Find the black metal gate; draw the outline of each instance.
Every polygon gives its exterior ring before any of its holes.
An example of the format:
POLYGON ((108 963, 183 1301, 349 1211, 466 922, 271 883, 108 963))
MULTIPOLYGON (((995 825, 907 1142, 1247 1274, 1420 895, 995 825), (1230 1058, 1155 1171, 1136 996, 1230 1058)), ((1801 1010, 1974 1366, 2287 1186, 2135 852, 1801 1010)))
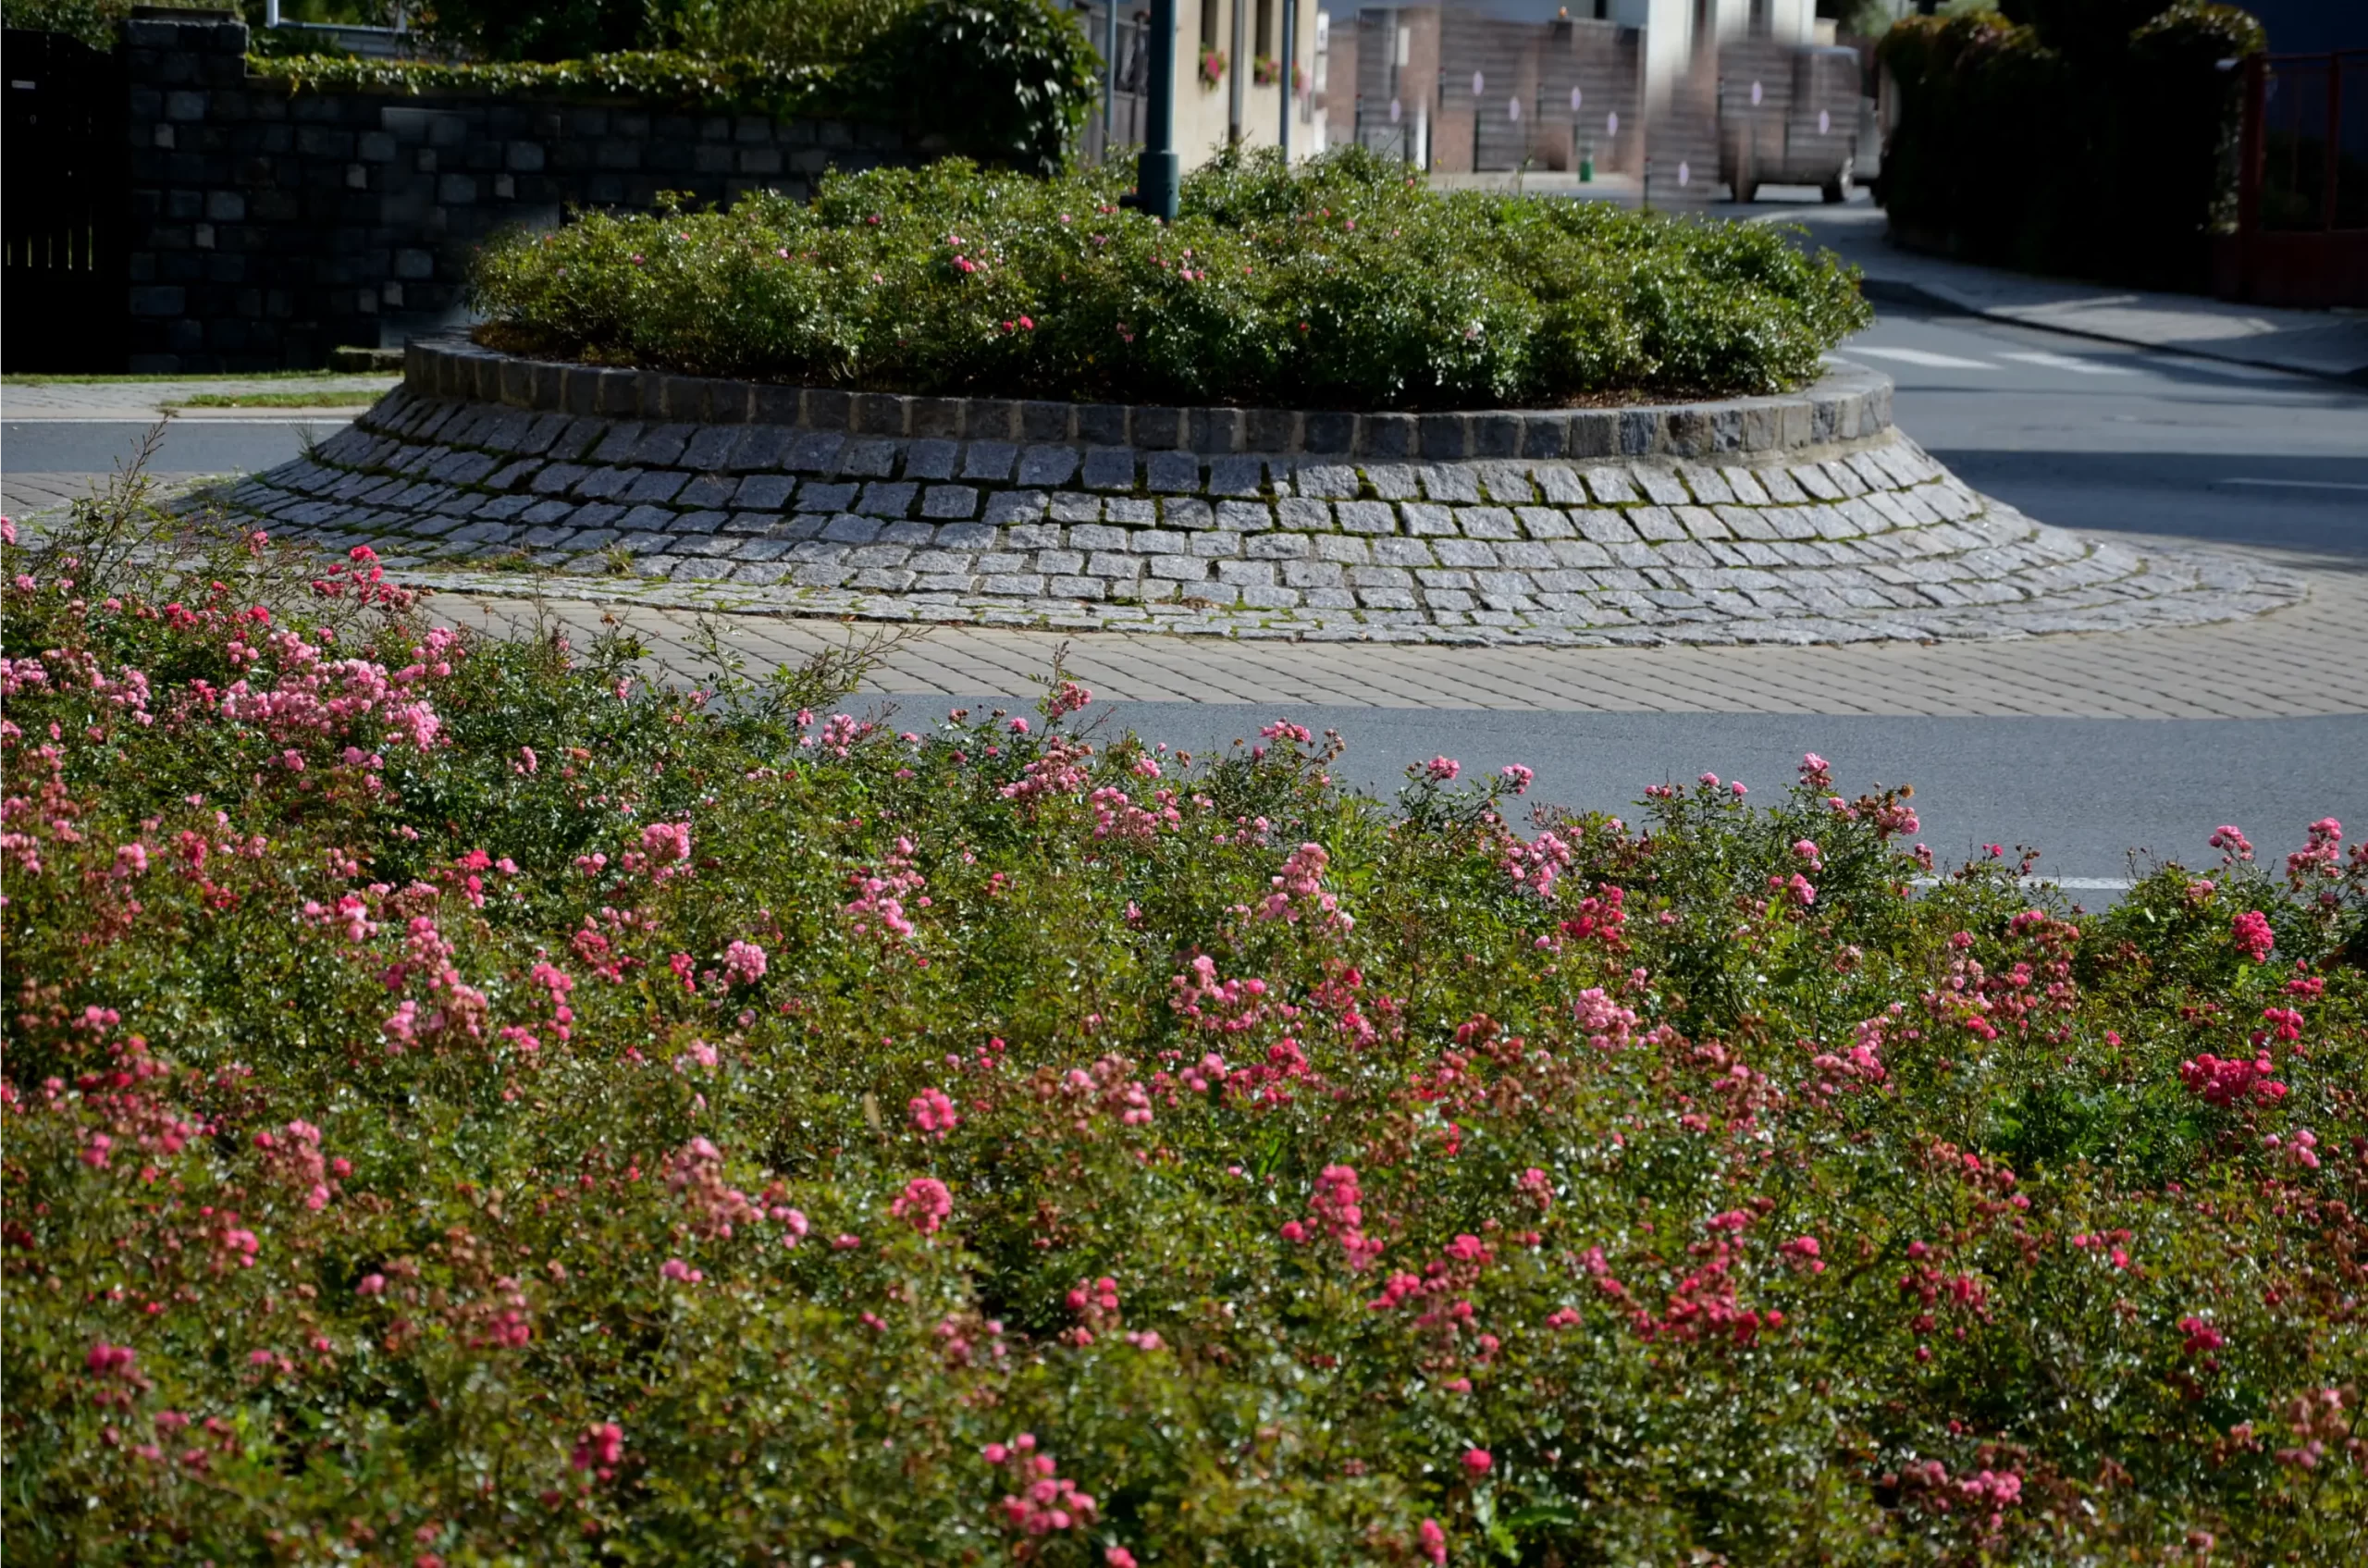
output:
POLYGON ((128 217, 127 81, 122 54, 100 52, 66 34, 11 29, 0 42, 0 69, 5 69, 6 145, 0 152, 0 228, 5 228, 5 274, 0 278, 0 365, 9 372, 121 372, 128 358, 128 217))

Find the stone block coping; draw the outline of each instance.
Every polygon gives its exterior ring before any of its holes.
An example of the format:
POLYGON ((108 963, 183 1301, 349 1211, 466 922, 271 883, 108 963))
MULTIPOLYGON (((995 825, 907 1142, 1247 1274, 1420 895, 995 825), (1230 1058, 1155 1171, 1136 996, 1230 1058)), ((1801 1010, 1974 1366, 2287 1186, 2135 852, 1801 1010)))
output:
POLYGON ((1200 453, 1299 454, 1383 461, 1429 461, 1746 457, 1879 438, 1892 427, 1890 379, 1864 367, 1832 363, 1819 381, 1796 392, 1712 401, 1597 408, 1524 409, 1412 414, 1085 403, 983 397, 940 397, 778 385, 532 359, 503 354, 454 336, 413 340, 405 351, 405 387, 415 397, 500 404, 525 411, 696 426, 779 426, 856 437, 1128 447, 1200 453))

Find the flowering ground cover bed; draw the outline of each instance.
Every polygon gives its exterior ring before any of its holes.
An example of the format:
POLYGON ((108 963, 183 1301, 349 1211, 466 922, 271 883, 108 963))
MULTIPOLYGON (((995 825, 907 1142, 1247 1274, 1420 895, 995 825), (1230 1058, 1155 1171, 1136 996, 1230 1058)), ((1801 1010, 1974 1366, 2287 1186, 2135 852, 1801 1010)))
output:
POLYGON ((1372 409, 1548 406, 1621 396, 1661 397, 1774 392, 1815 378, 1822 354, 1868 320, 1854 275, 1827 255, 1812 260, 1767 226, 1679 219, 1563 200, 1428 191, 1398 164, 1350 147, 1288 170, 1271 152, 1224 158, 1187 177, 1174 226, 1119 206, 1128 180, 1118 165, 1042 179, 980 172, 963 161, 829 178, 812 204, 760 192, 725 212, 586 215, 555 231, 518 235, 480 256, 474 283, 485 342, 515 352, 709 376, 904 392, 966 393, 1092 401, 1372 409))
POLYGON ((171 565, 95 525, 38 551, 6 547, 5 693, 5 1524, 12 1560, 104 1562, 1479 1563, 2356 1561, 2368 1509, 2362 1437, 2362 932, 2368 861, 2325 821, 2281 865, 2225 827, 2202 870, 2161 869, 2105 914, 2059 908, 1999 857, 1931 879, 1905 793, 1847 794, 1813 756, 1788 787, 1656 786, 1634 818, 1524 812, 1520 768, 1476 781, 1442 758, 1385 806, 1331 780, 1338 743, 1281 723, 1215 757, 1094 727, 1087 694, 1054 675, 1033 712, 864 716, 841 702, 861 658, 682 691, 633 679, 628 645, 490 644, 442 630, 368 559, 303 562, 261 542, 171 565))

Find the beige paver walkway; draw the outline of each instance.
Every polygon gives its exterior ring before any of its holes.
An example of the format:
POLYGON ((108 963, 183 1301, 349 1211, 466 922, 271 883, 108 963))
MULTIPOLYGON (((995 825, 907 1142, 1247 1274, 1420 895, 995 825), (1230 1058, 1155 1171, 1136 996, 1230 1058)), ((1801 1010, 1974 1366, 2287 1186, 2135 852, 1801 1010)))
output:
MULTIPOLYGON (((0 513, 18 518, 65 506, 89 490, 92 475, 43 472, 0 471, 0 513)), ((195 480, 197 475, 158 475, 159 482, 170 482, 177 488, 195 480)))
MULTIPOLYGON (((88 494, 106 477, 92 474, 0 469, 0 512, 19 519, 66 507, 73 500, 88 494)), ((225 477, 221 475, 173 471, 150 471, 163 493, 174 493, 225 477)))
MULTIPOLYGON (((2211 626, 1931 644, 1885 643, 1819 647, 1575 648, 1253 642, 1128 633, 1059 634, 976 627, 938 627, 890 648, 865 686, 882 694, 1024 695, 1065 642, 1068 672, 1107 699, 1558 710, 2164 718, 2287 717, 2368 712, 2368 567, 2278 562, 2303 574, 2311 591, 2301 605, 2256 619, 2211 626)), ((610 618, 644 639, 657 663, 684 679, 700 674, 698 615, 686 611, 552 598, 539 601, 508 593, 438 595, 438 616, 513 636, 531 631, 538 619, 583 644, 610 618)), ((708 620, 755 671, 886 630, 862 623, 732 614, 708 620)))

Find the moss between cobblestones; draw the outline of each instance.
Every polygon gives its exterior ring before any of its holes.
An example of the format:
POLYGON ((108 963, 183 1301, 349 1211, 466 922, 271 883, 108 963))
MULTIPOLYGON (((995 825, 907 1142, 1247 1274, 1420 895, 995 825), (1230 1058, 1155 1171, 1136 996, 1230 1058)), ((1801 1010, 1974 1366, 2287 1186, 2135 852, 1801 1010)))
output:
POLYGON ((830 179, 813 204, 753 194, 728 212, 597 215, 488 250, 475 278, 484 342, 513 352, 697 375, 863 389, 1099 401, 1385 409, 1549 406, 1624 394, 1660 397, 1773 392, 1813 378, 1824 352, 1869 319, 1853 274, 1828 254, 1812 260, 1769 228, 1620 212, 1599 204, 1426 190, 1399 166, 1350 147, 1291 170, 1270 152, 1223 159, 1190 177, 1174 227, 1118 206, 1127 180, 1118 169, 1073 170, 1049 181, 985 174, 960 161, 830 179))

